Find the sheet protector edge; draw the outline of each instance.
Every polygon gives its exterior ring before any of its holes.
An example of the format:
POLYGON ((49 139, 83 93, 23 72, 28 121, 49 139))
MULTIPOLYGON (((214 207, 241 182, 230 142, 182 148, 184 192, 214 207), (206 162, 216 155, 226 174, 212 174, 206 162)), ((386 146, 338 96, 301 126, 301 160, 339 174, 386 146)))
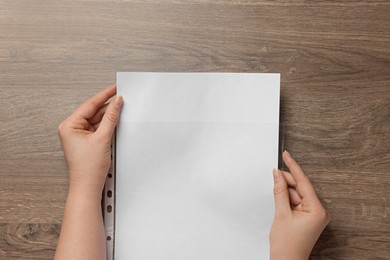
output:
POLYGON ((116 138, 115 133, 112 139, 111 152, 111 166, 108 172, 103 193, 103 212, 104 224, 106 235, 106 248, 107 260, 114 260, 114 244, 115 236, 114 232, 115 228, 115 142, 116 138))

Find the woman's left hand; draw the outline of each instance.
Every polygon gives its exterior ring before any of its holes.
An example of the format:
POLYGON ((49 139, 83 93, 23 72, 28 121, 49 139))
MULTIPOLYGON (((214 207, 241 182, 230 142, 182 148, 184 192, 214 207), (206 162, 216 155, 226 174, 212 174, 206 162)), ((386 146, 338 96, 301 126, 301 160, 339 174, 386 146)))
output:
POLYGON ((123 101, 121 96, 116 97, 109 104, 105 103, 116 94, 116 86, 112 85, 89 99, 85 102, 71 115, 59 125, 58 131, 69 169, 70 186, 70 190, 76 190, 85 192, 89 192, 100 197, 104 184, 111 162, 111 152, 110 143, 117 123, 119 119, 120 112, 123 101))

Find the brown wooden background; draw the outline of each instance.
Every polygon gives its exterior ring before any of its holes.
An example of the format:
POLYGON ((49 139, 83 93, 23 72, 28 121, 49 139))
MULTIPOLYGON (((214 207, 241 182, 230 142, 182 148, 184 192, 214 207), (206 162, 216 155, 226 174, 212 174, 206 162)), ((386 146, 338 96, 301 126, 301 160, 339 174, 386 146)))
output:
POLYGON ((325 231, 313 251, 312 259, 390 259, 390 6, 389 0, 375 1, 346 0, 342 1, 317 1, 183 0, 73 0, 0 0, 0 242, 0 259, 52 259, 56 245, 67 191, 67 172, 56 130, 57 125, 83 101, 99 90, 115 82, 115 71, 206 71, 241 72, 280 72, 282 76, 281 113, 285 128, 285 146, 301 163, 317 189, 319 195, 333 217, 333 221, 325 231))

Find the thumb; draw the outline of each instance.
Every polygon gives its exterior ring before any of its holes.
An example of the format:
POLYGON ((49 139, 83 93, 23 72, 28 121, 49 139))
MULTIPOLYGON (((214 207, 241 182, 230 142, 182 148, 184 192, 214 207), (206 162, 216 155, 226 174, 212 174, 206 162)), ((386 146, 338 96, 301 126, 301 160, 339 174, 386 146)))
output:
POLYGON ((105 136, 112 137, 113 134, 118 121, 121 109, 123 103, 123 99, 122 96, 117 96, 109 105, 105 113, 97 130, 97 132, 101 135, 105 136))
POLYGON ((288 187, 287 182, 283 175, 278 169, 274 169, 273 171, 274 183, 274 188, 273 193, 274 191, 275 211, 275 217, 279 217, 284 216, 291 213, 291 209, 290 205, 288 187))

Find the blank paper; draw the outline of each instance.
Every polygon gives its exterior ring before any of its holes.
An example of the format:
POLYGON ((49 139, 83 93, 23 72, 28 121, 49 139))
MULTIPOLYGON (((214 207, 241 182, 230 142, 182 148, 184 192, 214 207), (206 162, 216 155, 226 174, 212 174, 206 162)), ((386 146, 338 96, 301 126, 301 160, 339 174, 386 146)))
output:
POLYGON ((115 217, 114 257, 118 260, 248 260, 269 259, 269 231, 274 214, 272 169, 278 166, 279 106, 280 74, 244 73, 157 73, 119 72, 117 76, 117 91, 124 99, 116 140, 115 217))

